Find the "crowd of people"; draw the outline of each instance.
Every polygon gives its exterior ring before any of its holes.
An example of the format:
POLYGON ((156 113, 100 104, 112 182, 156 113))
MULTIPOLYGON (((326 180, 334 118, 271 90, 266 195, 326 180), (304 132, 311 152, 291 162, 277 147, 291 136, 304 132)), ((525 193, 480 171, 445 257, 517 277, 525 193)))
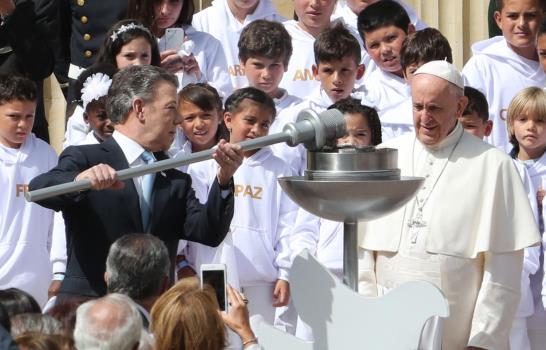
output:
POLYGON ((544 272, 543 210, 546 140, 546 2, 542 0, 495 0, 494 19, 503 34, 474 44, 472 56, 460 73, 452 63, 451 44, 439 30, 428 27, 403 0, 293 0, 294 20, 280 17, 270 0, 217 0, 197 14, 192 0, 43 1, 39 0, 0 0, 0 175, 0 349, 260 349, 256 328, 263 321, 304 340, 314 341, 313 331, 299 316, 290 294, 292 260, 306 249, 340 279, 343 272, 343 225, 308 213, 291 200, 278 184, 277 178, 304 174, 307 155, 304 147, 280 144, 244 152, 237 143, 279 132, 306 108, 320 113, 333 107, 344 114, 348 132, 337 140, 337 147, 386 147, 398 149, 398 165, 402 175, 424 177, 424 184, 410 203, 383 218, 359 225, 359 293, 377 298, 409 280, 427 280, 442 290, 449 304, 450 316, 428 320, 421 335, 420 349, 544 349, 546 342, 546 294, 544 272), (63 151, 58 157, 45 137, 41 81, 53 71, 66 90, 68 119, 63 151), (213 149, 211 160, 119 181, 117 171, 213 149), (222 312, 214 290, 197 279, 203 264, 222 264, 226 268, 228 308, 222 312), (79 180, 89 180, 92 189, 56 196, 33 203, 25 201, 24 192, 79 180))

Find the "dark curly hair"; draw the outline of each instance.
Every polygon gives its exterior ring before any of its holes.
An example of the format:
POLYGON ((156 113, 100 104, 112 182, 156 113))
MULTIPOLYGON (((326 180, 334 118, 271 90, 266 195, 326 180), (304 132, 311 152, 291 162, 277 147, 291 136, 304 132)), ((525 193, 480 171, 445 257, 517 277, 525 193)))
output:
POLYGON ((328 107, 328 109, 337 109, 343 113, 360 114, 367 118, 368 122, 371 132, 371 142, 374 146, 382 143, 381 123, 377 112, 375 109, 361 104, 361 100, 356 99, 348 97, 348 98, 343 99, 328 107))

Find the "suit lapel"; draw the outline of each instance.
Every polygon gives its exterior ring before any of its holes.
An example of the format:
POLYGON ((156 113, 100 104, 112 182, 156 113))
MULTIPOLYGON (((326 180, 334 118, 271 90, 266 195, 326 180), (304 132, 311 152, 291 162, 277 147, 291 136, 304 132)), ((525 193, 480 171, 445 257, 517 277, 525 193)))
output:
MULTIPOLYGON (((137 228, 138 232, 143 232, 143 228, 141 216, 139 197, 133 179, 128 179, 123 181, 125 185, 124 189, 117 190, 122 197, 127 198, 126 204, 127 212, 131 219, 135 228, 137 228)), ((103 148, 107 153, 108 164, 116 170, 121 170, 129 168, 129 165, 122 150, 112 136, 102 143, 103 148)))

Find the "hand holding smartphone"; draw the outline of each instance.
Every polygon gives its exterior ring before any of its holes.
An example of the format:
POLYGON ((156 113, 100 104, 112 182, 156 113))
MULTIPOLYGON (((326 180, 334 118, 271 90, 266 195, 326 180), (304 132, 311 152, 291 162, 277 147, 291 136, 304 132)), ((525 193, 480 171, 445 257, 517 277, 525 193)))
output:
POLYGON ((202 264, 200 272, 201 289, 205 283, 210 286, 214 289, 219 306, 222 311, 228 311, 228 302, 226 286, 227 281, 226 270, 226 264, 202 264))
POLYGON ((161 48, 161 51, 171 50, 178 51, 182 46, 184 41, 185 33, 183 28, 167 28, 165 32, 165 36, 164 47, 161 48))

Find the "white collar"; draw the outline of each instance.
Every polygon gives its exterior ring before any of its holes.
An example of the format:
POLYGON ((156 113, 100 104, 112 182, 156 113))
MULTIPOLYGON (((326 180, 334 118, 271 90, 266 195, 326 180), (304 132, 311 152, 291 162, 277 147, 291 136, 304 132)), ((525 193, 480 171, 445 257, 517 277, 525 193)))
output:
POLYGON ((142 146, 132 139, 120 132, 115 130, 112 135, 114 139, 120 147, 129 165, 132 165, 135 161, 139 159, 141 155, 145 150, 142 146))

